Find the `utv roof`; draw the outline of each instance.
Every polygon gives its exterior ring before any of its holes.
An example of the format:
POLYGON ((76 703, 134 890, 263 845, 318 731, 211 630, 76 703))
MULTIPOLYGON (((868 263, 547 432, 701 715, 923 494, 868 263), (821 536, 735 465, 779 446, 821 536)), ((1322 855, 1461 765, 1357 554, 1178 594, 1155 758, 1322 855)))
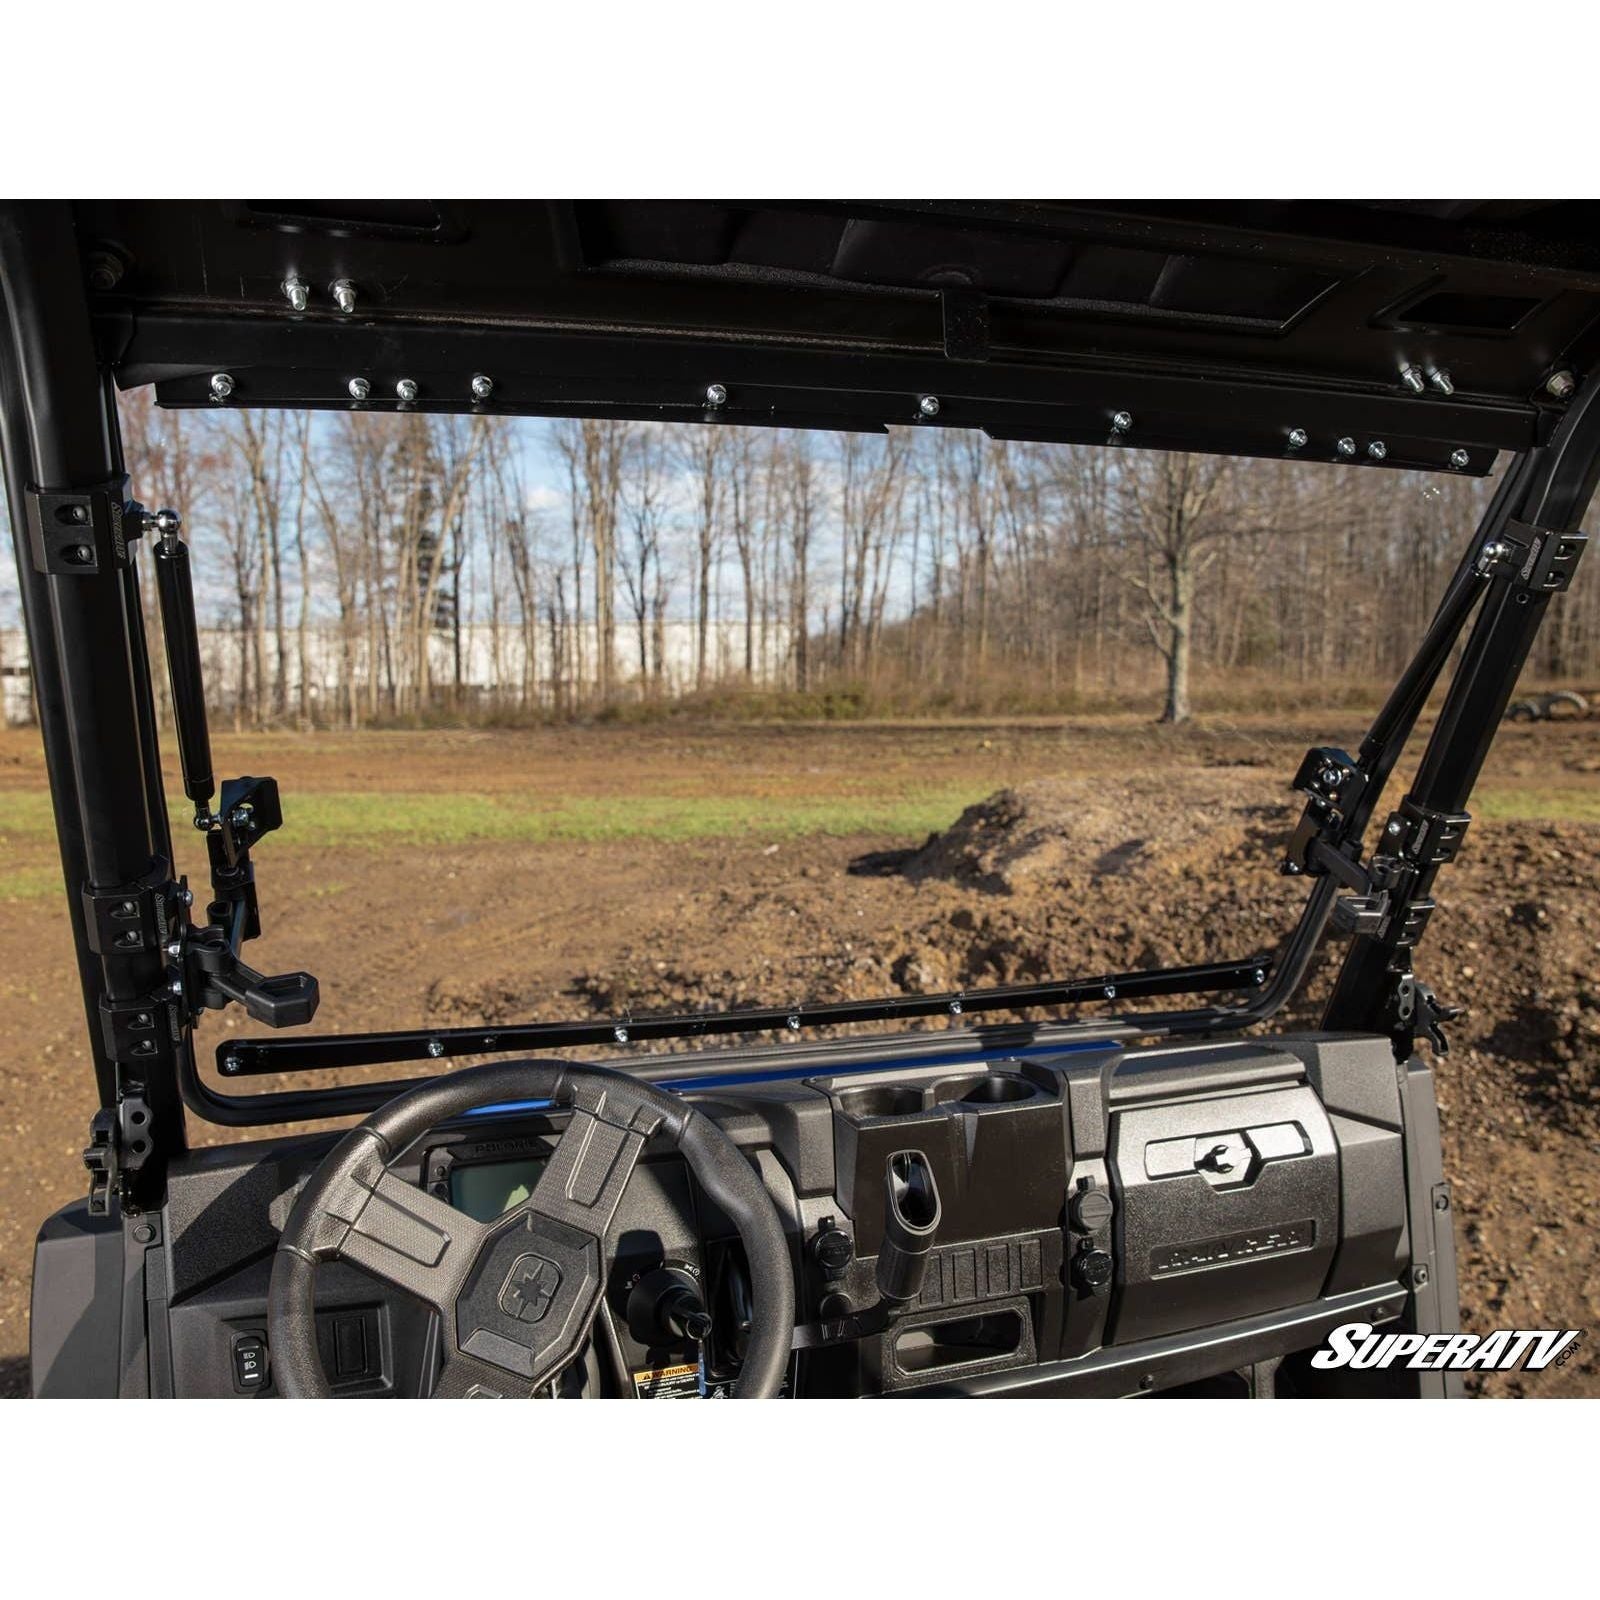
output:
POLYGON ((1600 205, 1569 201, 1174 202, 372 201, 245 200, 230 202, 84 202, 74 210, 100 351, 123 387, 153 382, 163 406, 250 405, 613 416, 880 430, 894 424, 976 427, 1002 438, 1127 444, 1484 473, 1498 452, 1545 443, 1600 340, 1600 205))

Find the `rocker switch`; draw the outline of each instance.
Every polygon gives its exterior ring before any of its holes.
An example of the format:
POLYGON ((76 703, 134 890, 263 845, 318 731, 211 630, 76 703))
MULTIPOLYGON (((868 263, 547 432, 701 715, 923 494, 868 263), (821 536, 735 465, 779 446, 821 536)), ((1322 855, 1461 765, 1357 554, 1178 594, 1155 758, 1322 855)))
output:
POLYGON ((232 1355, 236 1389, 247 1391, 264 1387, 267 1377, 267 1349, 264 1339, 255 1334, 245 1334, 234 1338, 232 1355))

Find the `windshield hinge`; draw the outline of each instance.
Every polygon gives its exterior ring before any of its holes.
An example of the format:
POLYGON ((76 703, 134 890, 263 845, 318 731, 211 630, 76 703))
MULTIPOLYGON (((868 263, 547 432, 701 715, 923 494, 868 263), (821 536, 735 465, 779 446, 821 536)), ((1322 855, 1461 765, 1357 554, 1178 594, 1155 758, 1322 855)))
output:
POLYGON ((133 1197, 134 1178, 144 1167, 154 1149, 150 1109, 141 1092, 119 1092, 116 1108, 103 1108, 91 1118, 88 1143, 81 1156, 90 1176, 89 1215, 109 1215, 111 1195, 115 1194, 125 1210, 136 1209, 133 1197))

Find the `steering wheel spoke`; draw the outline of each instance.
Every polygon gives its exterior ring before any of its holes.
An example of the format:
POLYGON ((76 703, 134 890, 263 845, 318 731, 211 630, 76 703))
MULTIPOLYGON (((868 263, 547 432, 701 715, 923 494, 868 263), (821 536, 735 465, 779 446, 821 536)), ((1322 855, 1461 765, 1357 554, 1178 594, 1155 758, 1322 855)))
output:
POLYGON ((384 1170, 336 1250, 339 1258, 359 1267, 424 1300, 445 1315, 451 1311, 465 1279, 479 1253, 486 1231, 483 1225, 431 1195, 384 1170))
POLYGON ((454 1350, 446 1356, 431 1392, 433 1398, 457 1399, 495 1398, 534 1398, 539 1387, 490 1362, 454 1350))

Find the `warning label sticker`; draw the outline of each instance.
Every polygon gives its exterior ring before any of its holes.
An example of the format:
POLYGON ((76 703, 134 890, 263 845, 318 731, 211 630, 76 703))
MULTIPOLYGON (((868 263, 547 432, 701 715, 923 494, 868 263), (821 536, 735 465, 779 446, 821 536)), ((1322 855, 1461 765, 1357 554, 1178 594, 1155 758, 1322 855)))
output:
POLYGON ((698 1363, 686 1363, 667 1367, 638 1369, 631 1372, 636 1398, 661 1399, 699 1398, 702 1393, 701 1369, 698 1363))

